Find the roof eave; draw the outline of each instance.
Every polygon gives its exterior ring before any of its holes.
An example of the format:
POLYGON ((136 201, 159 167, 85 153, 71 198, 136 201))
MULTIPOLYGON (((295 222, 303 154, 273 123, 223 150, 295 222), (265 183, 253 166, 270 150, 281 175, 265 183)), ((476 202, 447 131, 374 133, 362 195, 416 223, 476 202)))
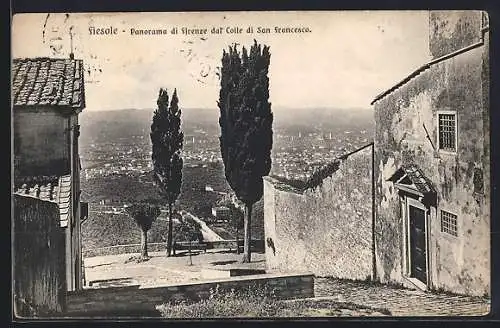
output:
POLYGON ((26 104, 13 104, 12 107, 13 109, 18 108, 23 108, 36 110, 45 109, 51 110, 54 109, 64 114, 78 114, 82 112, 85 107, 84 105, 73 106, 69 105, 61 105, 53 104, 55 105, 47 104, 33 104, 28 105, 26 104))
MULTIPOLYGON (((374 98, 370 105, 374 105, 374 103, 391 93, 425 70, 429 68, 433 65, 445 60, 453 57, 468 51, 484 45, 484 36, 477 42, 448 54, 442 56, 434 59, 423 65, 418 68, 402 80, 387 90, 381 93, 374 98)), ((489 28, 485 28, 487 29, 482 30, 483 33, 489 30, 489 28)))
POLYGON ((397 89, 401 86, 405 84, 410 80, 425 70, 429 68, 431 64, 427 62, 427 64, 421 66, 407 76, 399 82, 390 88, 376 96, 372 102, 369 104, 372 105, 376 102, 397 89))

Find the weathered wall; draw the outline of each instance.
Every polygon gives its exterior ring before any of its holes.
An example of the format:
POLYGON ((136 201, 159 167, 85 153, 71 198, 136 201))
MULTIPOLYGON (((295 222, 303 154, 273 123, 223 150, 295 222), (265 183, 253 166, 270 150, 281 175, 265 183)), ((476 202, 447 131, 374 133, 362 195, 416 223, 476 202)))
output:
POLYGON ((58 176, 69 173, 70 169, 69 138, 68 132, 69 124, 69 120, 52 110, 42 109, 35 111, 31 109, 21 108, 17 108, 13 111, 14 115, 14 153, 16 162, 16 174, 32 176, 41 175, 56 175, 58 176))
POLYGON ((155 313, 155 306, 171 301, 185 300, 198 301, 209 297, 211 289, 218 288, 222 291, 237 290, 254 286, 261 287, 266 287, 270 290, 274 290, 276 298, 284 299, 314 297, 314 277, 310 274, 264 274, 258 275, 235 277, 210 281, 205 282, 144 288, 138 286, 118 287, 91 289, 75 292, 70 292, 68 296, 67 311, 64 315, 86 317, 115 315, 121 313, 132 316, 136 313, 155 313))
POLYGON ((481 11, 430 11, 429 16, 430 29, 429 34, 430 48, 431 56, 434 58, 440 57, 480 41, 481 39, 482 15, 481 11))
POLYGON ((318 276, 329 276, 352 279, 368 279, 372 273, 372 223, 372 173, 372 147, 369 146, 343 160, 338 170, 330 177, 324 180, 321 186, 307 190, 302 193, 295 191, 271 178, 265 178, 264 195, 264 209, 266 252, 266 263, 268 270, 283 271, 309 271, 318 276))
POLYGON ((377 273, 381 281, 404 282, 402 275, 403 229, 398 195, 392 183, 386 180, 404 163, 416 163, 433 183, 437 190, 437 208, 431 208, 430 223, 429 268, 432 287, 445 289, 456 293, 475 294, 489 294, 490 280, 490 257, 489 174, 488 83, 484 80, 488 74, 488 46, 482 46, 435 64, 375 104, 376 135, 375 140, 376 220, 375 228, 377 273), (456 154, 448 154, 436 151, 437 143, 437 110, 456 110, 458 123, 458 150, 456 154), (458 216, 458 238, 440 231, 440 210, 445 210, 458 216), (484 181, 475 179, 481 175, 484 181), (424 125, 429 134, 429 141, 424 125))
POLYGON ((14 262, 14 273, 15 315, 21 317, 46 316, 64 310, 64 297, 66 289, 65 264, 65 251, 64 230, 59 227, 59 210, 57 204, 26 196, 14 195, 14 241, 15 245, 13 254, 14 262))
POLYGON ((80 203, 80 169, 78 140, 79 134, 78 119, 78 115, 72 115, 67 119, 70 125, 69 138, 68 143, 59 146, 63 147, 67 144, 70 151, 69 159, 71 164, 71 194, 72 200, 70 221, 68 227, 68 231, 67 250, 69 251, 67 254, 68 271, 67 275, 68 279, 68 290, 73 290, 83 288, 82 281, 83 277, 82 264, 81 244, 80 203))

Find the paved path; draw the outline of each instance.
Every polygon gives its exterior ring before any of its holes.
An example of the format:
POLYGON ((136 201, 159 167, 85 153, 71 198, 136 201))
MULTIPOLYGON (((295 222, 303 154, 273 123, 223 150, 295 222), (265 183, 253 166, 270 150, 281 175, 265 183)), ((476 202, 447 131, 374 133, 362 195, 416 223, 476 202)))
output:
POLYGON ((392 316, 483 316, 490 312, 490 301, 483 298, 429 293, 418 290, 411 290, 376 284, 372 284, 363 282, 355 282, 324 278, 315 278, 315 284, 314 288, 316 297, 325 297, 343 302, 350 302, 375 308, 384 308, 390 311, 392 316))
POLYGON ((181 211, 181 214, 184 215, 191 217, 194 220, 199 223, 201 227, 201 231, 204 239, 204 241, 223 241, 224 239, 206 225, 206 223, 202 220, 190 213, 185 211, 181 211))

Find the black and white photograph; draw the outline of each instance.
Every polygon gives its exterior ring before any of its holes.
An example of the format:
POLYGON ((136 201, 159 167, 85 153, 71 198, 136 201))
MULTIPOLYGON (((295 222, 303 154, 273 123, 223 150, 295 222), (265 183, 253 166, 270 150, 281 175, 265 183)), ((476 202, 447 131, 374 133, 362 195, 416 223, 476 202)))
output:
POLYGON ((57 13, 25 13, 12 16, 11 47, 11 169, 12 308, 14 320, 109 319, 128 320, 320 318, 483 317, 491 311, 491 204, 489 15, 483 10, 333 11, 258 11, 57 13))

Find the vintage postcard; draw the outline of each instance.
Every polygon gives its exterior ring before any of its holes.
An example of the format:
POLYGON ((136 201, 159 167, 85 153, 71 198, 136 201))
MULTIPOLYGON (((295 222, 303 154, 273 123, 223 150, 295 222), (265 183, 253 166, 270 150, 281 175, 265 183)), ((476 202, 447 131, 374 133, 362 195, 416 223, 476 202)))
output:
POLYGON ((490 312, 490 207, 489 20, 486 11, 312 11, 306 12, 51 13, 14 15, 12 26, 12 90, 13 308, 16 320, 39 318, 155 318, 172 319, 306 317, 483 316, 490 312))

